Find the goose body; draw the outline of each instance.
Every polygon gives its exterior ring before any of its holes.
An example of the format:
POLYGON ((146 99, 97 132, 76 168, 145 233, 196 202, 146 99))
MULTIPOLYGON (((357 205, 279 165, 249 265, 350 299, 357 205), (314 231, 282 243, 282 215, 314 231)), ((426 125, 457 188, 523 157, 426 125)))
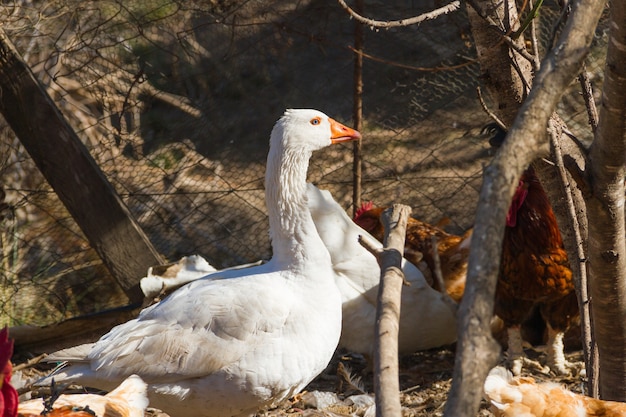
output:
MULTIPOLYGON (((319 235, 330 254, 334 278, 342 299, 342 328, 339 346, 348 350, 368 355, 374 347, 374 333, 378 288, 380 277, 380 269, 375 257, 358 242, 359 235, 366 237, 377 247, 383 247, 379 241, 353 221, 327 190, 321 190, 312 184, 307 184, 307 206, 319 235)), ((456 340, 456 312, 440 293, 430 286, 419 269, 404 258, 402 266, 406 281, 411 285, 404 286, 402 292, 399 337, 399 353, 406 354, 450 344, 456 340)), ((182 279, 184 283, 197 278, 193 276, 195 269, 184 264, 175 280, 182 279)), ((165 281, 154 286, 159 289, 167 287, 167 277, 154 276, 150 279, 165 281)), ((216 273, 209 273, 205 280, 223 277, 223 270, 216 273)))
POLYGON ((112 388, 130 374, 137 374, 147 383, 151 406, 161 409, 173 417, 190 416, 245 416, 296 394, 327 366, 338 343, 341 326, 341 297, 334 281, 330 256, 316 230, 307 208, 306 179, 309 159, 313 151, 337 142, 361 138, 359 133, 338 123, 316 110, 287 110, 272 129, 266 175, 266 202, 268 209, 273 256, 269 263, 249 268, 223 271, 186 284, 158 303, 143 310, 137 318, 116 327, 94 344, 80 346, 52 354, 50 360, 68 360, 70 365, 53 376, 56 381, 72 380, 90 386, 112 388))
MULTIPOLYGON (((329 191, 320 189, 309 183, 307 191, 309 209, 318 232, 330 254, 336 283, 342 296, 342 332, 339 346, 355 352, 371 354, 374 344, 377 297, 380 279, 380 268, 374 256, 365 249, 358 241, 359 235, 366 237, 379 248, 383 245, 366 231, 352 221, 345 211, 333 198, 329 191)), ((403 259, 402 268, 408 285, 402 287, 398 348, 400 353, 405 354, 453 343, 456 339, 456 312, 449 303, 444 300, 444 296, 429 285, 421 272, 415 265, 403 259)))

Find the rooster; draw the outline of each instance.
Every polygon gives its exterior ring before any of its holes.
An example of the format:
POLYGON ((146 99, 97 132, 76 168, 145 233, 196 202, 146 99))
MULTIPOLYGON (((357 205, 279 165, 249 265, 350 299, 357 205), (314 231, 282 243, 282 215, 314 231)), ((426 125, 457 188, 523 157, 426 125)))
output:
MULTIPOLYGON (((439 227, 431 225, 409 216, 407 225, 404 257, 415 265, 419 265, 422 259, 427 265, 426 276, 434 276, 435 262, 432 237, 436 237, 438 253, 445 290, 451 298, 459 303, 464 292, 471 237, 471 230, 460 236, 447 233, 439 227)), ((373 207, 373 203, 369 202, 363 204, 354 216, 354 222, 366 230, 376 238, 382 242, 385 230, 379 218, 386 207, 373 207)), ((431 285, 440 292, 441 290, 435 280, 431 285)))
POLYGON ((494 313, 503 320, 508 334, 508 359, 511 363, 514 374, 518 375, 525 359, 520 331, 520 326, 537 304, 548 329, 548 343, 547 362, 551 370, 559 374, 569 373, 563 351, 563 335, 579 314, 577 300, 571 271, 555 216, 544 191, 533 169, 529 167, 522 175, 512 201, 507 217, 501 257, 501 263, 496 290, 494 313))
POLYGON ((504 367, 495 367, 489 374, 484 385, 484 393, 496 417, 544 417, 575 416, 579 417, 594 416, 614 417, 626 415, 626 403, 601 400, 574 393, 555 383, 536 383, 532 377, 514 377, 504 367))

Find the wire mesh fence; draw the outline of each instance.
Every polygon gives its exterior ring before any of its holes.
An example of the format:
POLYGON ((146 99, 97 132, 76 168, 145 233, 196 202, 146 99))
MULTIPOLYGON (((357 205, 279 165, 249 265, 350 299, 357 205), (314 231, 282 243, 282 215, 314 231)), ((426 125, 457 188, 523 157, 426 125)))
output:
MULTIPOLYGON (((180 2, 169 0, 125 1, 19 1, 1 6, 4 29, 159 251, 169 260, 197 252, 218 268, 264 259, 271 256, 263 188, 264 169, 270 131, 275 120, 289 107, 315 107, 342 121, 349 121, 351 112, 354 23, 335 2, 226 0, 180 2)), ((490 149, 481 129, 489 121, 475 97, 480 75, 466 16, 462 10, 418 26, 382 31, 366 31, 364 77, 363 200, 384 206, 397 201, 413 207, 413 215, 432 223, 448 218, 448 231, 460 233, 471 227, 484 164, 489 161, 490 149)), ((124 296, 9 128, 2 124, 0 174, 5 195, 0 232, 2 293, 0 304, 4 323, 43 324, 125 303, 124 296)), ((351 208, 353 152, 341 147, 320 151, 311 161, 309 180, 330 191, 345 209, 351 208)), ((411 16, 432 9, 436 2, 366 2, 366 14, 381 19, 411 16)), ((565 118, 582 137, 590 138, 583 104, 574 92, 561 103, 565 118)), ((545 5, 542 9, 542 42, 548 42, 559 13, 545 5)), ((604 36, 602 28, 587 68, 592 75, 601 73, 604 36)))

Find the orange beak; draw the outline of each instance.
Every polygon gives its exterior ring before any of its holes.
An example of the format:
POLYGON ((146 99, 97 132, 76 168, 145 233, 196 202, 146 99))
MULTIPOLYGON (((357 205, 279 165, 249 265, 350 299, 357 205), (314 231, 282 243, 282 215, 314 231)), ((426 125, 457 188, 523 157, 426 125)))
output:
POLYGON ((361 134, 357 131, 342 124, 338 122, 331 118, 329 118, 331 129, 331 143, 333 144, 355 140, 361 139, 361 134))

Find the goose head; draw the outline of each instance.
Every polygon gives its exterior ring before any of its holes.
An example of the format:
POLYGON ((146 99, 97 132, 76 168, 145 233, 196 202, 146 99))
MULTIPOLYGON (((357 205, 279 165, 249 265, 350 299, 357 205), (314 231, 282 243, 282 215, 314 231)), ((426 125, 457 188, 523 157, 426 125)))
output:
POLYGON ((336 143, 361 139, 360 132, 343 125, 319 111, 311 109, 288 109, 274 127, 272 134, 272 140, 279 141, 284 149, 295 148, 311 152, 336 143))
POLYGON ((320 111, 309 109, 288 109, 276 123, 272 131, 266 169, 265 190, 273 252, 273 261, 293 266, 294 259, 315 258, 330 260, 328 252, 319 236, 307 207, 306 180, 309 159, 313 152, 333 144, 362 138, 360 133, 335 121, 320 111))

